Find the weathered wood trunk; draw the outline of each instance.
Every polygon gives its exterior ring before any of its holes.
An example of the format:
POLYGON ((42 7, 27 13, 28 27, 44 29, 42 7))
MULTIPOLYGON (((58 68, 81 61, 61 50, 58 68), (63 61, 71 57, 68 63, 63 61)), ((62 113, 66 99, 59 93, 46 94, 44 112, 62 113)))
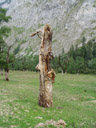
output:
POLYGON ((3 75, 3 69, 0 69, 0 75, 3 75))
MULTIPOLYGON (((39 105, 43 107, 51 107, 53 105, 53 101, 52 94, 53 87, 52 83, 54 82, 55 74, 54 70, 52 69, 50 65, 50 61, 52 58, 52 45, 51 47, 52 43, 52 30, 50 26, 49 25, 45 25, 45 26, 42 31, 40 31, 42 36, 40 37, 42 37, 40 49, 39 59, 39 63, 36 67, 36 69, 40 71, 40 85, 39 100, 39 105)), ((39 33, 37 30, 37 34, 39 33)), ((31 35, 34 36, 34 35, 35 34, 31 35)))
POLYGON ((5 71, 5 80, 8 81, 9 81, 8 75, 9 71, 7 68, 5 71))
POLYGON ((6 61, 5 74, 5 80, 8 81, 9 81, 8 75, 9 73, 9 53, 12 46, 12 45, 8 47, 7 56, 6 57, 6 61))

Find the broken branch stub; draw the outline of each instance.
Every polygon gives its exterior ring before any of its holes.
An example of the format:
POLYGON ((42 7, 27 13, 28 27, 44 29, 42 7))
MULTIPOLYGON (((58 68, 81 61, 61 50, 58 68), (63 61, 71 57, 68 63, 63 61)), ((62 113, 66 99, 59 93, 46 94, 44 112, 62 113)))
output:
POLYGON ((43 107, 51 107, 53 105, 53 101, 52 94, 53 87, 52 83, 54 83, 55 76, 55 72, 54 71, 51 67, 50 64, 50 60, 53 58, 52 53, 52 37, 53 31, 52 33, 52 29, 48 24, 44 26, 43 30, 39 30, 34 33, 33 33, 31 37, 36 36, 34 35, 39 35, 41 39, 40 53, 39 56, 39 63, 36 67, 36 69, 40 71, 40 86, 39 101, 39 105, 43 107))

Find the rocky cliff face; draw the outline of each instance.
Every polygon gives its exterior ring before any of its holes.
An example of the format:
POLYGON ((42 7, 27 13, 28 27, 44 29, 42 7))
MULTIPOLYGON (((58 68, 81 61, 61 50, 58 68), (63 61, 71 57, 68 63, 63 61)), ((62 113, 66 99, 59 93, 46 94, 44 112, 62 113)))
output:
POLYGON ((16 43, 16 47, 20 46, 20 50, 22 54, 26 54, 30 48, 37 52, 39 48, 40 42, 36 37, 32 39, 30 38, 30 34, 38 28, 40 28, 45 24, 47 23, 51 25, 53 29, 54 34, 53 35, 53 51, 55 55, 60 54, 62 50, 63 47, 65 51, 68 51, 72 44, 80 43, 80 41, 84 35, 88 41, 89 39, 93 38, 96 38, 96 0, 0 0, 0 7, 4 7, 8 9, 7 15, 11 15, 12 16, 12 20, 7 24, 12 27, 12 32, 11 37, 8 41, 9 43, 14 41, 18 43, 16 43))

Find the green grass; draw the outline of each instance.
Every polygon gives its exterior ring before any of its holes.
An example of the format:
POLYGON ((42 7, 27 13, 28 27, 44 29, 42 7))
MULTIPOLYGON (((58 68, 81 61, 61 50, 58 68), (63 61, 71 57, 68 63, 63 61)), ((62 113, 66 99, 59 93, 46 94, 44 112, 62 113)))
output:
MULTIPOLYGON (((38 73, 28 72, 21 72, 17 71, 19 72, 10 72, 10 80, 11 81, 7 82, 4 80, 4 76, 0 76, 0 128, 34 128, 38 123, 42 122, 42 123, 52 119, 54 120, 58 120, 60 119, 64 120, 67 124, 66 128, 96 128, 96 76, 94 75, 73 75, 67 74, 63 76, 61 74, 57 74, 55 82, 53 86, 54 86, 53 95, 54 102, 54 106, 50 108, 43 108, 38 105, 39 82, 39 75, 38 73), (39 117, 43 117, 41 119, 37 118, 39 117)), ((49 128, 52 128, 52 126, 49 126, 49 128)))

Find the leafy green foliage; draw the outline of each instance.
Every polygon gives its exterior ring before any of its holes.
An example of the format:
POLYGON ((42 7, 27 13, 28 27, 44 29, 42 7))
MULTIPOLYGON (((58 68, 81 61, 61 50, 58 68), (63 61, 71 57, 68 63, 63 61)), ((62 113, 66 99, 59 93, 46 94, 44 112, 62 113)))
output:
POLYGON ((16 55, 20 50, 20 45, 18 45, 14 50, 14 54, 16 55))
POLYGON ((18 57, 18 58, 14 56, 14 63, 13 61, 10 65, 10 69, 13 70, 21 70, 21 71, 25 70, 36 71, 35 67, 37 66, 38 62, 39 59, 37 55, 34 56, 33 54, 29 56, 28 55, 20 57, 18 57))
POLYGON ((0 9, 0 23, 3 22, 8 22, 9 20, 10 19, 12 18, 10 16, 6 16, 6 11, 8 10, 1 8, 0 9))
POLYGON ((63 51, 62 53, 59 57, 55 57, 53 61, 52 60, 52 65, 56 72, 62 72, 60 71, 71 73, 92 73, 96 74, 96 43, 95 39, 90 40, 86 43, 88 44, 85 44, 86 39, 84 36, 82 39, 82 45, 81 47, 77 47, 77 46, 74 48, 73 44, 72 47, 71 47, 69 52, 66 55, 63 51))
POLYGON ((76 73, 76 70, 75 61, 73 57, 70 57, 69 60, 67 69, 68 73, 76 73))
MULTIPOLYGON (((6 59, 7 55, 8 47, 4 40, 4 37, 8 37, 9 34, 11 30, 9 27, 3 26, 1 27, 0 28, 0 68, 5 68, 3 69, 8 68, 8 63, 7 65, 6 59)), ((3 22, 8 22, 11 17, 10 16, 6 16, 6 10, 2 8, 0 8, 0 24, 3 22)))
POLYGON ((4 26, 0 28, 0 35, 8 37, 9 32, 10 34, 11 29, 8 27, 4 26))

